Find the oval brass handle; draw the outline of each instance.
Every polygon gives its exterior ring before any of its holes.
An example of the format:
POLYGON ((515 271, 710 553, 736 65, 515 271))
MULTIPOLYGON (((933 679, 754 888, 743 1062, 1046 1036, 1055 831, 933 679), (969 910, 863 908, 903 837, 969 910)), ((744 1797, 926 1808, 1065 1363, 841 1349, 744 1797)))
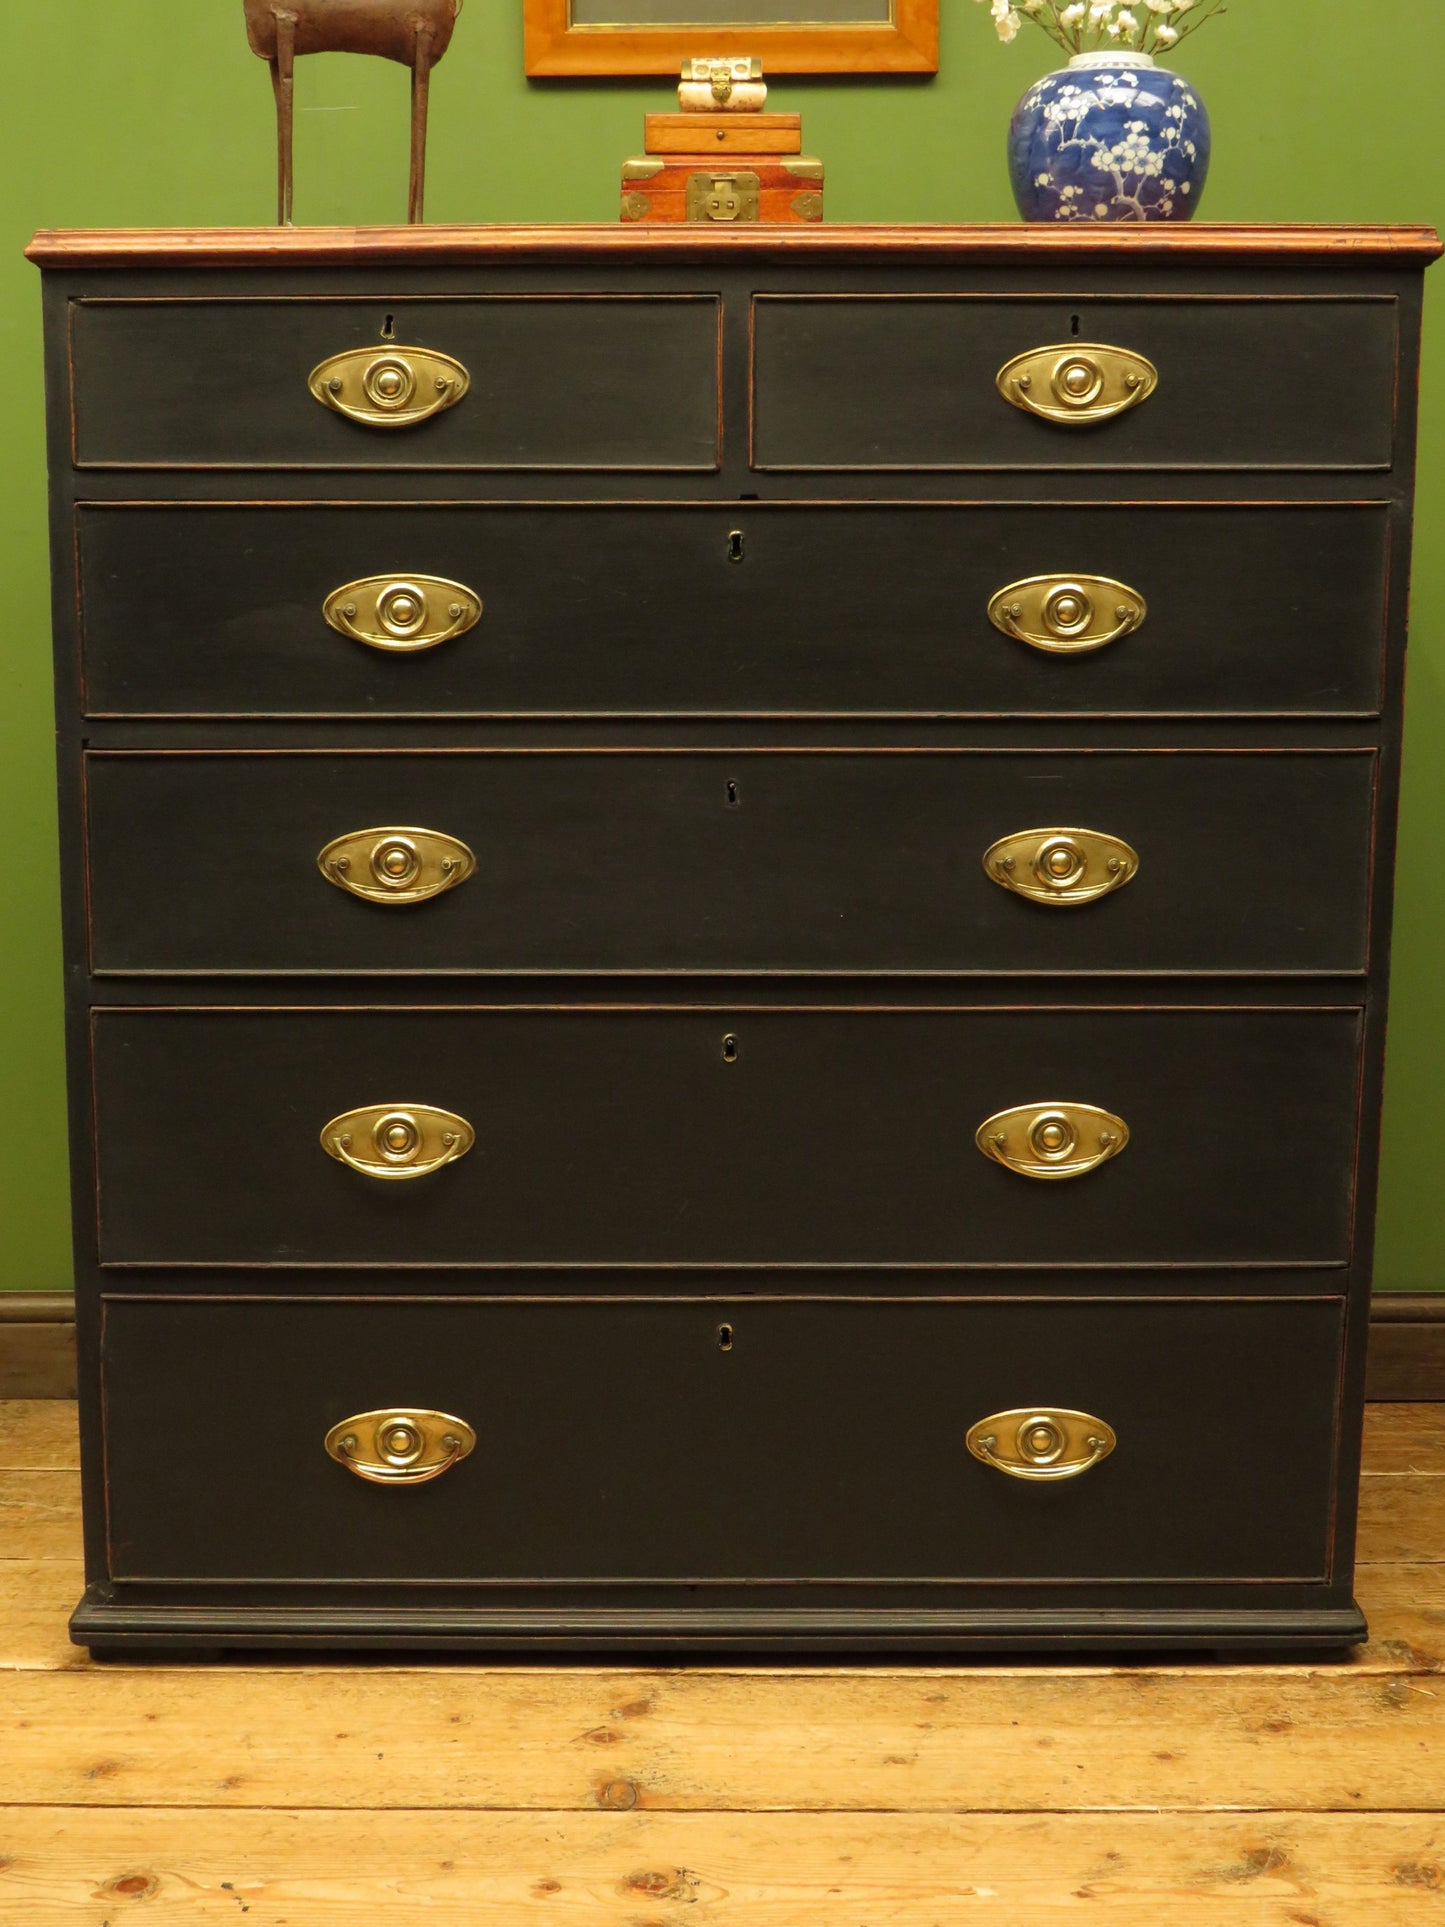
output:
POLYGON ((981 1153, 1021 1175, 1040 1180, 1059 1180, 1084 1175, 1120 1153, 1129 1142, 1129 1130, 1121 1118, 1092 1105, 1056 1101, 1019 1106, 993 1115, 977 1128, 976 1143, 981 1153))
POLYGON ((1113 1452, 1118 1440, 1111 1426, 1090 1414, 1055 1408, 1022 1408, 991 1415, 972 1426, 966 1437, 967 1450, 977 1459, 1012 1477, 1037 1481, 1055 1481, 1079 1476, 1113 1452))
POLYGON ((336 1116, 323 1127, 320 1140, 328 1154, 366 1176, 387 1180, 419 1178, 463 1156, 476 1141, 473 1127, 460 1116, 432 1106, 417 1104, 393 1104, 361 1107, 336 1116))
POLYGON ((430 575, 415 574, 405 577, 378 574, 343 585, 329 595, 322 606, 326 622, 340 634, 375 648, 397 652, 412 652, 431 648, 471 629, 481 617, 483 605, 476 593, 461 583, 430 575))
POLYGON ((369 902, 398 905, 419 903, 455 887, 474 873, 477 859, 466 843, 442 833, 404 825, 357 830, 335 838, 318 853, 317 862, 322 875, 338 887, 369 902))
POLYGON ((1042 346, 1014 357, 998 372, 997 386, 1004 399, 1022 410, 1059 424, 1088 425, 1112 419, 1147 400, 1159 383, 1156 365, 1137 352, 1104 344, 1071 342, 1042 346))
POLYGON ((1138 629, 1147 616, 1147 604, 1139 592, 1114 579, 1095 575, 1042 575, 1019 580, 995 592, 988 605, 988 619, 1000 631, 1037 649, 1058 654, 1088 653, 1111 644, 1138 629))
POLYGON ((1055 827, 1019 831, 998 840, 983 855, 984 872, 999 885, 1034 902, 1063 908, 1091 903, 1130 882, 1139 869, 1139 857, 1132 847, 1121 839, 1093 830, 1055 827))
POLYGON ((350 349, 329 357, 312 370, 307 384, 319 403, 367 427, 392 428, 412 426, 458 403, 471 385, 468 371, 457 359, 433 349, 385 346, 350 349))
POLYGON ((470 1454, 477 1443, 475 1430, 464 1421, 442 1412, 405 1408, 388 1408, 356 1415, 333 1426, 324 1439, 327 1453, 361 1478, 375 1483, 414 1485, 432 1480, 470 1454))

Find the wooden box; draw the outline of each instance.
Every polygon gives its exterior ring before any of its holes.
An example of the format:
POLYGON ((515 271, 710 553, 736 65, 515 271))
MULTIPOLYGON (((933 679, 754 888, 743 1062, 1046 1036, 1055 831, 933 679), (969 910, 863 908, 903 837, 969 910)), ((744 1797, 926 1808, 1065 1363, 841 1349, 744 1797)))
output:
POLYGON ((644 154, 623 163, 620 212, 623 222, 672 223, 711 223, 732 225, 822 222, 824 174, 822 162, 795 154, 725 152, 721 154, 644 154))

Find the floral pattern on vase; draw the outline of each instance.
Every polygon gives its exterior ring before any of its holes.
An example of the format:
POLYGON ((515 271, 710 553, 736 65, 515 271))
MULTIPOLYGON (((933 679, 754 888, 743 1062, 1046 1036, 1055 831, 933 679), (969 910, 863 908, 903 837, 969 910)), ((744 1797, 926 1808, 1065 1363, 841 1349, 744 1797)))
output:
POLYGON ((1142 57, 1087 55, 1034 83, 1017 106, 1009 130, 1009 165, 1014 194, 1022 216, 1029 221, 1180 221, 1192 218, 1201 197, 1210 159, 1210 123, 1204 105, 1187 81, 1142 57))

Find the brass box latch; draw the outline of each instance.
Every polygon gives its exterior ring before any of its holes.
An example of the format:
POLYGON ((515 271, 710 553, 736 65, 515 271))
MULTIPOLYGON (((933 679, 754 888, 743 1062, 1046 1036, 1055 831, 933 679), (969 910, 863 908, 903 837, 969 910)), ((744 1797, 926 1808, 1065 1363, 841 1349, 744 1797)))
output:
POLYGON ((752 223, 758 222, 760 179, 755 172, 720 173, 710 170, 690 175, 686 186, 685 201, 687 222, 752 223))

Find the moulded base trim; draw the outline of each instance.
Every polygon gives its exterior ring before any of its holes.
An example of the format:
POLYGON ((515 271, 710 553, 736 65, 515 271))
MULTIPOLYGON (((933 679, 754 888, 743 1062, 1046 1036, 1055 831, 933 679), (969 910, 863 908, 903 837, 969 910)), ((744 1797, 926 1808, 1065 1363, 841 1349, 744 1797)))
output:
POLYGON ((381 1608, 164 1607, 128 1605, 103 1596, 107 1588, 91 1587, 70 1621, 71 1638, 100 1658, 147 1652, 172 1656, 225 1649, 350 1649, 462 1651, 523 1658, 540 1652, 600 1656, 610 1653, 685 1652, 701 1660, 710 1654, 922 1654, 1027 1651, 1064 1653, 1179 1650, 1272 1656, 1352 1646, 1366 1637, 1366 1621, 1358 1605, 1189 1611, 1068 1608, 929 1610, 686 1608, 665 1609, 491 1608, 480 1606, 381 1608))

